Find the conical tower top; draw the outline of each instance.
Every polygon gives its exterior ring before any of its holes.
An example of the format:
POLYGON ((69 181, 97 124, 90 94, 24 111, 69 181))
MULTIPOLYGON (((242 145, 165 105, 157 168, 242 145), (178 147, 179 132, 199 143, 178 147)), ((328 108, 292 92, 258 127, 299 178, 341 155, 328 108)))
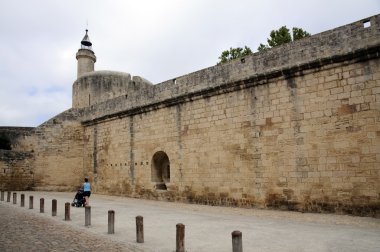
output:
POLYGON ((78 51, 76 55, 76 58, 78 62, 77 67, 77 77, 79 77, 84 74, 89 72, 93 72, 94 70, 94 64, 96 61, 96 57, 94 52, 92 49, 92 44, 89 38, 88 34, 88 30, 86 28, 86 33, 84 37, 81 42, 81 47, 78 51))
POLYGON ((92 50, 92 44, 89 38, 88 33, 88 29, 86 29, 86 33, 84 37, 81 42, 81 49, 85 49, 92 50))

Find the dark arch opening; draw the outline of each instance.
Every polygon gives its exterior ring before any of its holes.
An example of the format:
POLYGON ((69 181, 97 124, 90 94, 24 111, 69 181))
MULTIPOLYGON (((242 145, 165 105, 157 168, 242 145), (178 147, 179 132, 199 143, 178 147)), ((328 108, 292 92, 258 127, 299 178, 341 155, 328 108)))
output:
POLYGON ((12 149, 11 144, 11 142, 8 136, 4 133, 0 133, 0 149, 6 150, 10 150, 12 149))
POLYGON ((170 181, 170 163, 169 158, 166 153, 162 151, 157 151, 153 156, 151 164, 151 176, 152 182, 155 182, 155 188, 161 190, 167 190, 166 182, 167 183, 171 182, 170 181))

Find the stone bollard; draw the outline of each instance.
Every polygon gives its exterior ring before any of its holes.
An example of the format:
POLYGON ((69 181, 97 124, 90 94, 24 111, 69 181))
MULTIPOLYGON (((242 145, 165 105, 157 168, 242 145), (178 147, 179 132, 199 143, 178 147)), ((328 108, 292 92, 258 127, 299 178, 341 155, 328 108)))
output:
POLYGON ((13 204, 17 204, 17 193, 13 193, 13 204))
POLYGON ((141 216, 137 216, 136 219, 136 242, 139 243, 144 243, 144 234, 143 221, 143 217, 141 216))
POLYGON ((232 251, 235 252, 243 252, 242 245, 242 233, 239 231, 233 231, 232 234, 232 251))
POLYGON ((56 216, 57 214, 57 201, 58 200, 54 199, 52 201, 52 216, 56 216))
POLYGON ((33 196, 29 196, 29 209, 33 209, 33 198, 34 200, 33 196))
POLYGON ((181 223, 180 223, 176 225, 176 252, 185 252, 185 241, 184 243, 185 235, 185 225, 181 223))
POLYGON ((23 194, 21 194, 21 198, 20 202, 21 200, 20 205, 22 207, 24 207, 25 203, 25 195, 23 194))
POLYGON ((4 191, 1 191, 1 201, 4 201, 4 191))
POLYGON ((7 202, 10 202, 11 194, 11 193, 9 190, 7 193, 7 202))
POLYGON ((44 213, 44 198, 40 198, 40 213, 44 213))
POLYGON ((70 221, 70 204, 71 203, 67 202, 65 204, 65 221, 70 221))
POLYGON ((115 211, 113 210, 109 210, 108 213, 108 234, 114 234, 114 229, 115 215, 115 211))
POLYGON ((85 226, 87 226, 87 227, 91 225, 91 206, 85 206, 85 226))

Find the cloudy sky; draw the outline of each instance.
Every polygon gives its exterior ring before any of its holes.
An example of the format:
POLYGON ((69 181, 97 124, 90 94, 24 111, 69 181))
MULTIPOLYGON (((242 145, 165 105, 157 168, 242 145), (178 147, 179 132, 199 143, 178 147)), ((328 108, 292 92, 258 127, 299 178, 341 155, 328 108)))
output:
POLYGON ((75 57, 88 22, 89 35, 97 58, 95 69, 121 71, 144 77, 155 84, 176 77, 214 65, 222 51, 231 47, 242 47, 246 45, 255 50, 260 43, 265 43, 270 31, 285 25, 289 28, 296 26, 315 34, 380 13, 380 0, 374 0, 286 0, 162 0, 0 0, 0 126, 37 126, 57 114, 71 107, 71 95, 72 85, 76 78, 76 61, 75 57))

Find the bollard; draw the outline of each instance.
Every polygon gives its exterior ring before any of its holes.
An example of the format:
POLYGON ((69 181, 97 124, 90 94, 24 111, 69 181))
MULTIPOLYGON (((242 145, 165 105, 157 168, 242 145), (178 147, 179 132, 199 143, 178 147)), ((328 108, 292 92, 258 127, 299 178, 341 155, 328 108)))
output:
POLYGON ((239 231, 233 231, 232 234, 232 251, 235 252, 243 252, 242 245, 242 233, 239 231))
POLYGON ((115 211, 113 210, 109 210, 108 213, 108 234, 114 234, 114 229, 115 215, 115 211))
POLYGON ((7 202, 10 202, 11 194, 11 193, 9 190, 7 193, 7 202))
POLYGON ((136 219, 136 242, 139 243, 144 243, 144 236, 143 221, 143 217, 141 216, 137 216, 136 219))
POLYGON ((20 206, 23 207, 24 207, 25 201, 25 195, 23 194, 21 194, 21 201, 20 206))
POLYGON ((17 204, 17 193, 13 193, 13 204, 17 204))
POLYGON ((33 209, 33 196, 29 196, 29 209, 33 209))
POLYGON ((87 226, 87 227, 91 225, 91 206, 85 206, 85 226, 87 226))
POLYGON ((4 191, 1 191, 1 201, 4 201, 4 191))
POLYGON ((70 221, 70 204, 71 203, 67 202, 65 204, 65 221, 70 221))
POLYGON ((185 246, 184 242, 185 234, 185 225, 181 223, 180 223, 176 225, 176 252, 185 252, 185 246))
POLYGON ((40 213, 44 213, 44 198, 40 198, 40 213))
POLYGON ((57 214, 57 201, 58 200, 54 199, 52 201, 52 216, 56 216, 57 214))

